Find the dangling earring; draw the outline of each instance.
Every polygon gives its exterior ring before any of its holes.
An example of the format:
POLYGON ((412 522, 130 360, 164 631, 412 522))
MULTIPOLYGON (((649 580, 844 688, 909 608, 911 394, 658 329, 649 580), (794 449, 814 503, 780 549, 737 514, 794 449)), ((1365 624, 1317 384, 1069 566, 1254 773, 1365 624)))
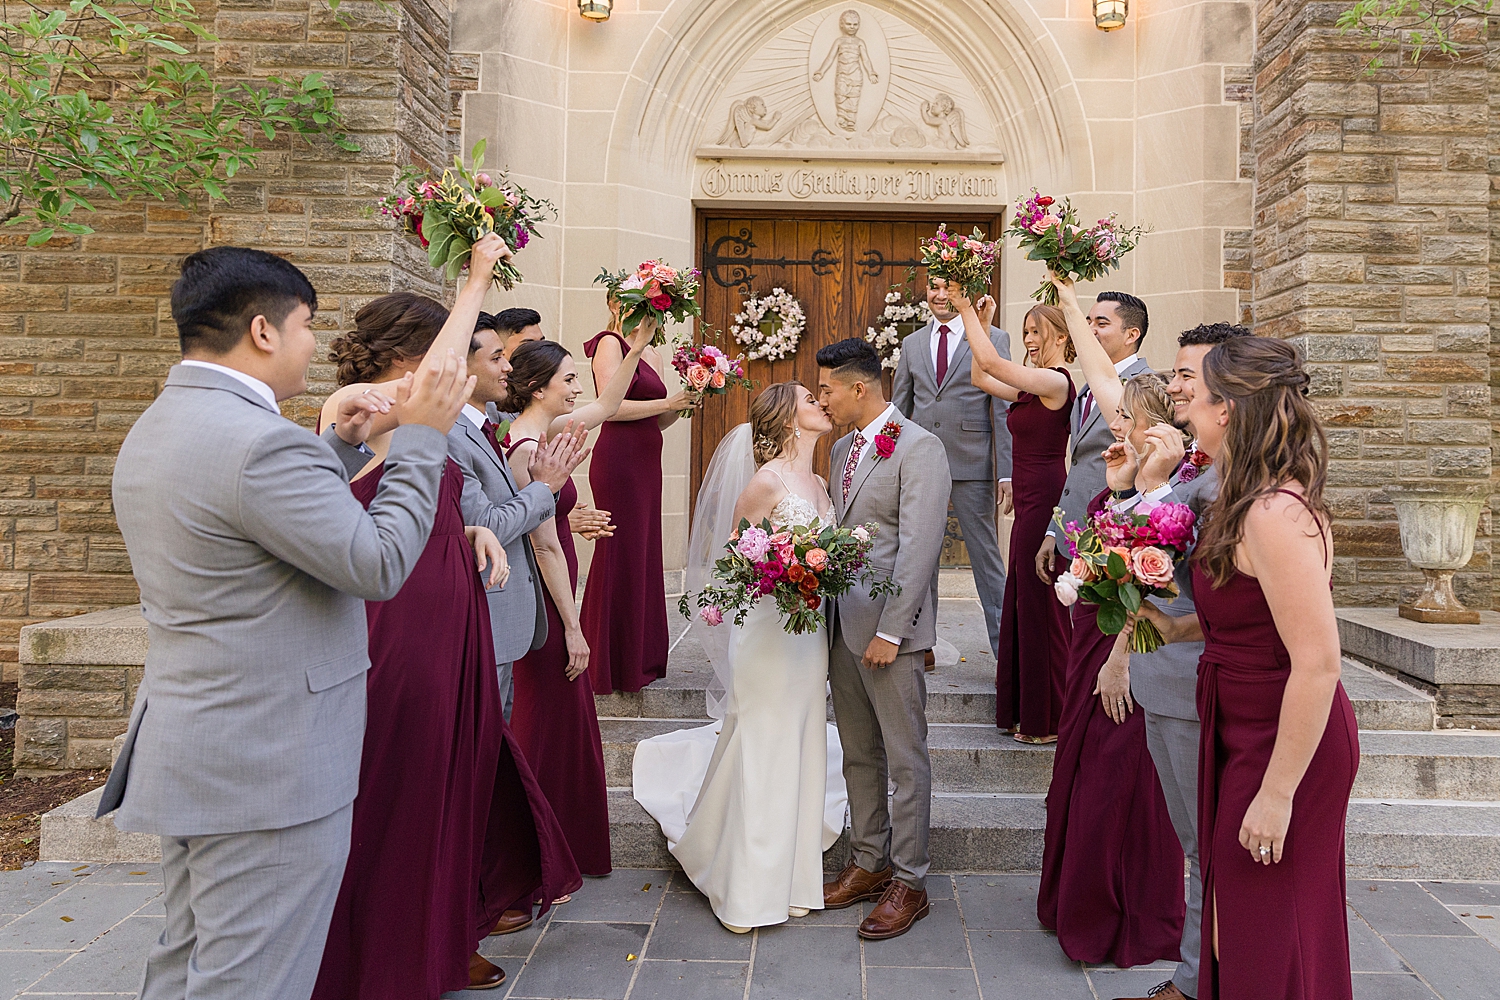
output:
POLYGON ((799 438, 803 435, 799 426, 794 429, 794 437, 799 438))

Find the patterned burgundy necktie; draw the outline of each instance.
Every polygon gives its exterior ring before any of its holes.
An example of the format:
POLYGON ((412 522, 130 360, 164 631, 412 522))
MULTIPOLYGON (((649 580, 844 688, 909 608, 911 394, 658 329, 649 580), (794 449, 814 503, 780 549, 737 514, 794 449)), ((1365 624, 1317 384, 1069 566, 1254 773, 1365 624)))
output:
POLYGON ((936 380, 939 386, 943 384, 949 365, 949 345, 948 336, 950 332, 948 325, 944 324, 938 327, 938 340, 936 366, 936 380))
POLYGON ((842 482, 843 502, 847 505, 854 475, 865 441, 861 432, 856 432, 846 463, 842 482))

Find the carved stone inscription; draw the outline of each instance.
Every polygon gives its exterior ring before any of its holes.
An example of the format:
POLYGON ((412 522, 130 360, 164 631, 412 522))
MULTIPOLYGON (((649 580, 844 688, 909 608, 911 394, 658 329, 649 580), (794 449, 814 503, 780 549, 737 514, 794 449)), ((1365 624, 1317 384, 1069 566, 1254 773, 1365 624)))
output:
POLYGON ((997 169, 891 164, 859 166, 832 164, 770 165, 756 162, 718 161, 699 165, 698 189, 705 198, 716 200, 825 201, 997 204, 1003 201, 1003 190, 997 169))

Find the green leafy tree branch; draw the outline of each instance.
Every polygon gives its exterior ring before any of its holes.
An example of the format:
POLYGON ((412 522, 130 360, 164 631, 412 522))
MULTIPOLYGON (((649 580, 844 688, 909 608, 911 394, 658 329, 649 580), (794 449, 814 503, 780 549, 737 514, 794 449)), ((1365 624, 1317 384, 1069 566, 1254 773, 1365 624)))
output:
MULTIPOLYGON (((296 81, 271 76, 261 83, 219 82, 187 43, 216 41, 188 0, 0 0, 0 191, 4 224, 35 226, 27 245, 41 245, 59 232, 82 235, 93 231, 81 218, 100 195, 119 200, 173 198, 187 206, 201 192, 211 201, 226 197, 222 181, 256 165, 260 139, 274 140, 281 131, 326 139, 342 150, 358 150, 322 74, 310 73, 296 81)), ((325 0, 337 15, 340 0, 325 0)))
POLYGON ((1406 62, 1415 67, 1425 56, 1437 53, 1448 59, 1483 58, 1473 44, 1484 39, 1484 20, 1495 12, 1496 0, 1358 0, 1340 14, 1336 25, 1344 32, 1356 32, 1365 36, 1374 54, 1367 67, 1371 71, 1406 62))

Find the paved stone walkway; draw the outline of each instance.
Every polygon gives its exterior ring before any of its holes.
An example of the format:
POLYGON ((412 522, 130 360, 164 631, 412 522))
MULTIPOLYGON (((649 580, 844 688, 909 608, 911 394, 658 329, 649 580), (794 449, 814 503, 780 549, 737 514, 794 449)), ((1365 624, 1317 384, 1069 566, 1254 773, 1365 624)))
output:
MULTIPOLYGON (((1087 967, 1066 960, 1034 917, 1036 876, 971 874, 931 877, 932 914, 902 939, 863 944, 853 932, 862 909, 823 913, 741 937, 720 929, 702 897, 677 873, 623 869, 606 879, 588 881, 572 902, 529 931, 487 941, 482 949, 510 973, 508 987, 486 993, 464 992, 449 997, 542 1000, 981 1000, 1100 1000, 1140 994, 1169 976, 1169 966, 1127 970, 1087 967)), ((19 872, 0 872, 0 1000, 41 996, 74 1000, 135 997, 145 952, 162 927, 158 867, 122 864, 94 866, 41 863, 19 872)), ((1356 1000, 1494 1000, 1500 985, 1500 884, 1363 880, 1348 887, 1356 1000)))

